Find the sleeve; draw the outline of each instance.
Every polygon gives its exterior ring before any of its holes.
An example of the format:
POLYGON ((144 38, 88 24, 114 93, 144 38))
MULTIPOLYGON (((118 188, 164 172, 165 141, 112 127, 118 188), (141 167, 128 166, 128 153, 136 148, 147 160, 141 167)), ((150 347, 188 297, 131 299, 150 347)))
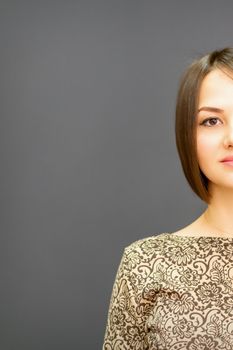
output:
POLYGON ((144 350, 148 349, 145 337, 145 321, 142 316, 140 310, 139 299, 136 294, 132 278, 131 277, 132 264, 127 253, 127 249, 125 247, 117 272, 113 286, 109 307, 106 330, 105 331, 104 342, 102 350, 144 350))

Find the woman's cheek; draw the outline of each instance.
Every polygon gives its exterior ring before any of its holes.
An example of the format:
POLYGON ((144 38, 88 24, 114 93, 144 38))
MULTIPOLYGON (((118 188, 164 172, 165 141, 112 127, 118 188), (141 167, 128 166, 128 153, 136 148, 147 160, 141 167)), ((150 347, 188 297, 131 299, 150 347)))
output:
POLYGON ((197 150, 199 166, 202 167, 208 166, 209 161, 212 165, 213 163, 213 157, 216 157, 217 153, 217 144, 218 144, 217 140, 216 135, 212 135, 200 134, 197 137, 197 150))

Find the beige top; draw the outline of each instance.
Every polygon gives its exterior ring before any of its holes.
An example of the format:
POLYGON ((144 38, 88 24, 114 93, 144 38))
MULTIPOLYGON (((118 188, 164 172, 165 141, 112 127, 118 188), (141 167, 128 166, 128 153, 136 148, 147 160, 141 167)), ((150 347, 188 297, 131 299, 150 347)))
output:
POLYGON ((136 241, 125 248, 116 276, 113 288, 109 307, 107 323, 104 340, 103 350, 215 350, 220 349, 233 350, 233 238, 213 237, 196 237, 182 236, 166 233, 161 234, 136 241))

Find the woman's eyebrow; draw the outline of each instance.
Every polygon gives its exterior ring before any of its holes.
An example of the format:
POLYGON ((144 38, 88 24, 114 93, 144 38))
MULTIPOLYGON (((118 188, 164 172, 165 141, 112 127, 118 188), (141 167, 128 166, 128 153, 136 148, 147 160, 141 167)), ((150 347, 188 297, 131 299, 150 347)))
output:
POLYGON ((198 109, 198 113, 203 110, 206 111, 214 112, 219 113, 225 112, 223 111, 225 110, 215 107, 204 106, 198 109))

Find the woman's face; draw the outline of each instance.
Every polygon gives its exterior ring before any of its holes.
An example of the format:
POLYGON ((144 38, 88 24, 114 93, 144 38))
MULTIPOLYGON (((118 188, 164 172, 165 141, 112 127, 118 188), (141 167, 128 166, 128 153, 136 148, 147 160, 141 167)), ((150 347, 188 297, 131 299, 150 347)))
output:
POLYGON ((200 90, 198 105, 198 115, 196 116, 197 146, 198 163, 202 171, 211 182, 211 186, 231 187, 233 190, 233 160, 231 164, 222 162, 223 158, 229 156, 233 156, 233 72, 223 73, 220 69, 215 69, 206 76, 202 82, 200 90))

